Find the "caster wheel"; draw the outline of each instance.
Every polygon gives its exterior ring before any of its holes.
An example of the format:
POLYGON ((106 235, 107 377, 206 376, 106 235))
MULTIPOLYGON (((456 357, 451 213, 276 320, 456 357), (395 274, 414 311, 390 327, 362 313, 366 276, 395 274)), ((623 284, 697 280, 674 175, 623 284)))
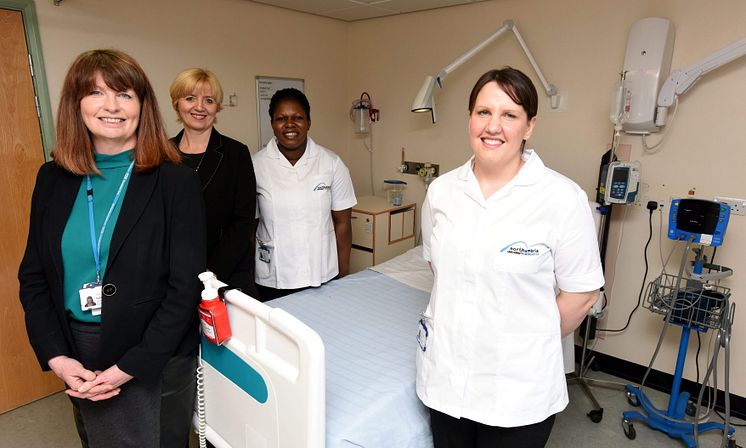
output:
POLYGON ((625 419, 622 420, 622 425, 625 436, 630 440, 634 440, 636 437, 636 432, 632 423, 625 419))
POLYGON ((686 415, 690 416, 691 417, 695 416, 697 412, 697 408, 696 404, 692 402, 688 402, 685 411, 686 415))
POLYGON ((603 418, 603 408, 599 408, 601 409, 594 409, 587 413, 587 415, 590 419, 592 422, 597 423, 601 422, 603 418))
POLYGON ((589 366, 592 371, 596 372, 600 371, 601 367, 600 362, 596 359, 594 359, 589 366))
POLYGON ((628 403, 632 406, 636 407, 640 406, 640 402, 637 396, 631 392, 626 392, 626 396, 628 403))

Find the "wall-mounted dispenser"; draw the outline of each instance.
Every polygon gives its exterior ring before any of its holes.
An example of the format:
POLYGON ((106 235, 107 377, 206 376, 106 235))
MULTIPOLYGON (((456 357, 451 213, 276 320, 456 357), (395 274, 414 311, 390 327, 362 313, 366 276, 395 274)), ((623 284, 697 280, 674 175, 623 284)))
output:
POLYGON ((363 92, 358 100, 353 101, 350 113, 350 117, 354 124, 354 132, 358 134, 369 134, 371 123, 379 120, 379 110, 374 108, 370 96, 367 92, 363 92))

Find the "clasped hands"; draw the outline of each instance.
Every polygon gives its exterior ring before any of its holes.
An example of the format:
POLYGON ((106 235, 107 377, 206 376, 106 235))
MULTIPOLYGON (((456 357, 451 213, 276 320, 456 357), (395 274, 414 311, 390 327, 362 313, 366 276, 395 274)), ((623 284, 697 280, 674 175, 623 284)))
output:
POLYGON ((134 377, 124 372, 114 365, 103 371, 91 371, 87 369, 78 361, 67 356, 62 355, 50 359, 48 364, 55 374, 63 380, 69 387, 65 392, 72 397, 94 401, 101 401, 115 396, 120 393, 122 385, 134 377))

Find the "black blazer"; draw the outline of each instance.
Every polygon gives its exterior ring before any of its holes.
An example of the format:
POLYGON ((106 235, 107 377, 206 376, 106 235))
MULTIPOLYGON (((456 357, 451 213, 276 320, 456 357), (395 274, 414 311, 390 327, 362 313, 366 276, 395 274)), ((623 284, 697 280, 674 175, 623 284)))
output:
MULTIPOLYGON (((207 232, 207 267, 216 274, 217 278, 233 287, 239 288, 248 295, 256 297, 254 278, 254 253, 252 233, 256 211, 256 181, 250 152, 247 146, 221 134, 213 127, 207 148, 198 171, 204 194, 207 232)), ((170 140, 178 147, 184 130, 170 140)))
MULTIPOLYGON (((167 361, 173 356, 194 353, 199 340, 197 312, 201 286, 197 276, 205 267, 204 212, 198 179, 187 167, 165 163, 147 173, 134 172, 130 180, 114 230, 104 278, 101 326, 103 348, 94 365, 85 365, 89 370, 105 369, 115 364, 124 371, 141 380, 151 382, 158 379, 167 361)), ((49 371, 48 360, 60 354, 78 359, 77 350, 72 340, 63 298, 63 270, 61 248, 62 236, 83 177, 71 174, 49 161, 39 170, 32 199, 29 234, 25 254, 19 269, 20 293, 30 342, 43 369, 49 371)))

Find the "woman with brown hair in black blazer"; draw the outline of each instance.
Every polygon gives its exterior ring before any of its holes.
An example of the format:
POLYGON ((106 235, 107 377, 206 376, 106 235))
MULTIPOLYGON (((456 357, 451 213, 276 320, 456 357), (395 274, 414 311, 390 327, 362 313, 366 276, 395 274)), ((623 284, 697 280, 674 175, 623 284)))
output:
POLYGON ((180 133, 171 139, 181 153, 184 163, 196 171, 201 181, 207 217, 207 266, 219 279, 251 296, 256 297, 254 274, 253 227, 256 209, 256 181, 250 153, 247 146, 218 132, 214 127, 217 113, 222 110, 223 90, 217 78, 211 71, 200 68, 190 68, 179 73, 172 83, 170 90, 173 108, 184 127, 180 133))
POLYGON ((54 161, 41 166, 33 194, 27 247, 19 270, 20 292, 30 341, 43 370, 52 370, 66 382, 83 447, 183 447, 187 444, 195 393, 196 351, 199 339, 196 310, 200 288, 197 274, 205 268, 204 213, 198 178, 191 169, 178 165, 181 157, 166 137, 153 90, 141 67, 127 54, 114 50, 91 50, 80 55, 71 66, 64 81, 59 108, 54 161))

